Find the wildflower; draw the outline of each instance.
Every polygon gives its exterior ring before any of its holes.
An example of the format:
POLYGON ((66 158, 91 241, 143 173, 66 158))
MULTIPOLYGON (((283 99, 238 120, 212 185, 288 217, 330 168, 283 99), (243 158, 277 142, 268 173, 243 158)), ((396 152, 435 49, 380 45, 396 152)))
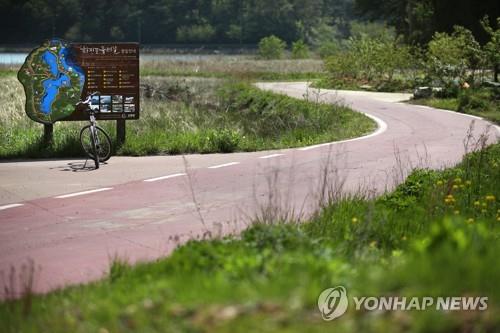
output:
POLYGON ((496 199, 494 195, 486 195, 485 197, 486 201, 495 201, 496 199))
POLYGON ((462 179, 458 177, 454 179, 454 181, 456 184, 460 184, 462 180, 460 180, 462 179))
POLYGON ((469 186, 473 183, 472 182, 468 180, 464 183, 468 186, 469 186))
POLYGON ((453 203, 456 201, 454 197, 452 196, 454 195, 449 194, 451 195, 447 195, 444 200, 444 202, 448 204, 453 203))
POLYGON ((470 224, 474 223, 474 219, 473 218, 469 218, 467 221, 468 224, 470 224))
POLYGON ((438 180, 436 184, 436 185, 441 186, 443 185, 443 181, 442 180, 438 180))
POLYGON ((483 212, 483 214, 487 212, 487 210, 486 209, 482 209, 481 212, 482 214, 483 212))
POLYGON ((402 236, 401 240, 402 239, 404 241, 408 240, 407 239, 407 237, 406 236, 402 236))
POLYGON ((500 223, 500 216, 498 216, 497 218, 497 222, 498 220, 500 223))
POLYGON ((465 187, 464 183, 463 185, 462 183, 460 186, 460 189, 464 189, 465 187))
POLYGON ((482 207, 487 207, 487 203, 485 202, 483 202, 482 205, 482 207))
POLYGON ((370 242, 369 246, 372 248, 376 247, 377 243, 377 241, 373 241, 371 242, 370 242))
POLYGON ((355 217, 353 217, 351 221, 353 224, 357 224, 358 223, 358 219, 355 217))
POLYGON ((454 185, 453 184, 452 189, 456 190, 460 187, 458 185, 454 185))
POLYGON ((459 215, 460 213, 460 211, 459 210, 455 210, 454 213, 455 215, 459 215))
POLYGON ((481 205, 480 201, 475 201, 474 204, 474 206, 480 206, 481 205))

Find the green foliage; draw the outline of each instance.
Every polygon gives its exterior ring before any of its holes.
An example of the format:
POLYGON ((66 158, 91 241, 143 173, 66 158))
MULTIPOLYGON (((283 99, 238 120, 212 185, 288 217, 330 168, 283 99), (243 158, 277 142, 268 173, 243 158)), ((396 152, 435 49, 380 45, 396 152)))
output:
POLYGON ((488 16, 485 16, 481 22, 482 27, 486 31, 490 38, 484 49, 485 49, 486 55, 490 65, 493 68, 495 81, 499 82, 498 81, 498 75, 500 71, 500 17, 497 17, 496 22, 496 29, 490 25, 488 16))
POLYGON ((403 81, 408 79, 406 73, 415 69, 415 57, 412 55, 410 47, 400 44, 399 40, 393 37, 389 30, 386 33, 376 32, 377 37, 371 37, 366 34, 359 32, 357 37, 351 37, 346 44, 346 49, 326 59, 325 64, 328 75, 328 85, 336 87, 350 87, 358 85, 367 84, 371 85, 374 89, 387 91, 400 90, 408 87, 413 83, 403 81))
POLYGON ((177 27, 176 38, 178 42, 192 42, 196 43, 205 42, 210 42, 214 37, 216 32, 214 28, 209 24, 200 24, 202 25, 182 26, 178 28, 177 27))
POLYGON ((340 46, 338 42, 330 41, 329 41, 320 45, 317 51, 319 55, 322 59, 325 59, 335 55, 340 51, 340 46))
POLYGON ((224 153, 230 153, 235 151, 238 149, 240 142, 242 138, 238 131, 233 130, 229 129, 221 129, 223 130, 210 131, 207 137, 208 151, 216 151, 224 153))
POLYGON ((408 177, 404 183, 396 187, 394 191, 381 197, 380 201, 385 203, 389 207, 397 211, 399 210, 406 209, 421 199, 427 189, 434 184, 437 179, 438 173, 434 171, 423 169, 425 170, 416 170, 408 177))
POLYGON ((441 33, 436 33, 433 38, 429 43, 427 58, 427 72, 431 79, 436 80, 447 89, 458 86, 458 83, 468 81, 473 83, 475 72, 484 62, 484 57, 480 45, 474 38, 471 32, 463 27, 455 26, 453 34, 441 33))
POLYGON ((472 31, 474 35, 482 44, 486 42, 486 37, 480 26, 476 23, 487 14, 494 15, 498 15, 498 3, 493 0, 486 0, 481 2, 481 6, 477 6, 477 2, 470 0, 442 0, 438 1, 426 0, 355 0, 355 8, 367 18, 380 21, 385 21, 396 28, 397 33, 405 36, 406 41, 415 44, 423 45, 429 42, 432 38, 434 32, 449 32, 453 31, 453 27, 458 22, 463 26, 472 31))
POLYGON ((273 35, 269 36, 261 39, 258 46, 259 48, 259 54, 261 58, 268 59, 281 59, 283 55, 284 51, 286 47, 286 43, 279 38, 273 35))
POLYGON ((307 44, 305 44, 303 40, 299 40, 297 41, 292 43, 292 58, 295 59, 305 59, 309 58, 309 48, 307 44))

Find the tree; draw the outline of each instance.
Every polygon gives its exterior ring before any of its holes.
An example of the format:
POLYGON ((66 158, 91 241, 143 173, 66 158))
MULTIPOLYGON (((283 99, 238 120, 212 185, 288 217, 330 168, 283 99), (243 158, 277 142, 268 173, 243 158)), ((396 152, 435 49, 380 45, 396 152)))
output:
POLYGON ((490 24, 488 16, 485 16, 481 22, 484 29, 490 37, 490 41, 485 45, 485 51, 489 62, 493 69, 494 77, 494 81, 497 82, 500 80, 498 79, 500 68, 500 17, 497 17, 496 22, 496 30, 490 24))

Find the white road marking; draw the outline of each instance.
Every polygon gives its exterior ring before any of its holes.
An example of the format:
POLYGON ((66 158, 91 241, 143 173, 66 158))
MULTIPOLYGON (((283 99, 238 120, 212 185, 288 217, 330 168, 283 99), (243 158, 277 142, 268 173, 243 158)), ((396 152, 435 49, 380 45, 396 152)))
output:
POLYGON ((144 182, 153 182, 162 180, 172 178, 183 176, 187 175, 184 173, 175 173, 177 174, 173 174, 165 176, 158 177, 144 180, 144 182))
POLYGON ((114 188, 101 188, 99 189, 91 190, 80 192, 64 195, 58 196, 54 198, 58 199, 63 199, 78 196, 95 193, 105 191, 111 190, 114 188))
POLYGON ((381 134, 385 132, 387 129, 387 124, 381 119, 375 116, 371 115, 367 113, 361 112, 362 113, 376 122, 378 127, 376 131, 370 134, 363 136, 351 139, 320 144, 306 147, 300 148, 297 150, 304 151, 305 151, 326 146, 340 144, 350 142, 367 139, 381 134))
POLYGON ((240 162, 232 162, 228 163, 219 165, 214 165, 216 166, 207 167, 210 169, 216 169, 230 166, 240 164, 240 162))
POLYGON ((19 207, 25 205, 23 204, 7 204, 9 205, 0 206, 0 210, 5 210, 11 208, 19 207))
POLYGON ((272 155, 268 155, 259 157, 259 159, 266 159, 282 156, 284 156, 284 154, 270 154, 272 155))

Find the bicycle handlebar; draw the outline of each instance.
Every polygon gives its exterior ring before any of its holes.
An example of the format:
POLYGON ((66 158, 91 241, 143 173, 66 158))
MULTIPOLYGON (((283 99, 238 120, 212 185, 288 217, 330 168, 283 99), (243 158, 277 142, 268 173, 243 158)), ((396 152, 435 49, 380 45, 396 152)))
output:
POLYGON ((93 96, 100 95, 100 92, 96 91, 91 94, 87 96, 87 98, 83 101, 79 101, 79 102, 75 104, 75 106, 84 105, 89 105, 93 96))

